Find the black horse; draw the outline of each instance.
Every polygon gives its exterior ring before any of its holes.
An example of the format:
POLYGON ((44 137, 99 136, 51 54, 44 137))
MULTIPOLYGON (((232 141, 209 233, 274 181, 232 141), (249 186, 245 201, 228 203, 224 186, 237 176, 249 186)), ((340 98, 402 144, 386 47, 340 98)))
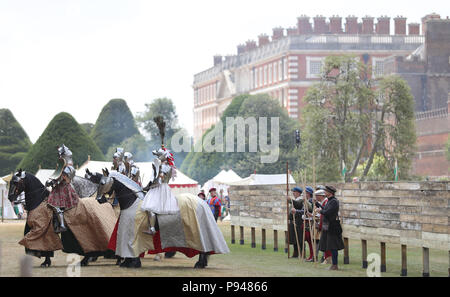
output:
MULTIPOLYGON (((145 193, 139 185, 135 192, 120 181, 113 177, 108 177, 109 173, 108 170, 104 170, 103 174, 97 173, 93 174, 87 170, 87 176, 92 182, 100 184, 97 191, 97 200, 99 203, 103 203, 107 201, 105 195, 112 195, 113 191, 118 200, 121 212, 125 211, 133 205, 138 198, 138 192, 145 193)), ((141 267, 141 262, 139 257, 134 258, 125 258, 124 262, 121 265, 121 267, 128 267, 137 268, 141 267)), ((203 268, 207 267, 208 253, 199 253, 199 260, 195 264, 194 268, 203 268)), ((156 215, 156 219, 155 228, 157 232, 159 229, 158 219, 156 215)), ((169 258, 173 256, 175 252, 168 252, 165 257, 169 258)))
MULTIPOLYGON (((17 173, 13 175, 9 187, 8 198, 11 203, 15 204, 24 203, 26 211, 29 212, 35 209, 42 203, 46 203, 46 200, 50 193, 44 185, 33 175, 20 169, 17 173), (23 191, 25 194, 25 201, 17 201, 18 197, 23 191)), ((95 258, 102 255, 107 257, 111 253, 107 251, 103 251, 84 253, 82 248, 69 227, 67 227, 67 231, 61 233, 61 240, 63 248, 63 252, 68 253, 75 253, 85 257, 81 261, 81 266, 87 266, 90 258, 95 258)), ((54 251, 44 251, 32 250, 25 248, 26 253, 39 257, 45 257, 45 261, 39 266, 43 267, 47 267, 51 266, 51 260, 50 258, 54 256, 54 251)), ((26 235, 31 229, 27 222, 24 229, 24 235, 26 235)), ((86 179, 83 186, 86 190, 86 179)))

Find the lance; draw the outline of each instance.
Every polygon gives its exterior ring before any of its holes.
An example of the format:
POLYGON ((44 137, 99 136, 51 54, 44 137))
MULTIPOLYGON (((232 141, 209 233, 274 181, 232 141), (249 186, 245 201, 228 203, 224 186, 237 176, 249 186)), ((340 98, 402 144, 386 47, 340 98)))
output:
POLYGON ((288 162, 286 162, 286 176, 287 180, 286 185, 287 193, 286 191, 287 197, 286 201, 287 221, 287 242, 288 260, 290 257, 290 248, 289 225, 289 186, 289 174, 288 167, 289 169, 288 162))
MULTIPOLYGON (((300 247, 298 238, 298 234, 296 226, 297 226, 295 218, 296 213, 292 214, 293 218, 293 225, 294 227, 295 237, 297 245, 297 251, 299 255, 300 253, 300 247)), ((287 173, 287 193, 288 197, 291 201, 292 205, 292 207, 294 207, 294 203, 292 197, 289 196, 289 176, 287 173)), ((288 223, 288 240, 289 240, 289 221, 288 223)), ((288 205, 288 220, 289 218, 289 210, 290 212, 289 206, 289 202, 288 205)), ((289 243, 290 241, 288 241, 288 248, 289 250, 289 243)), ((299 258, 300 260, 302 259, 300 258, 299 258)), ((287 171, 288 173, 288 170, 287 171)))
POLYGON ((306 167, 305 169, 304 176, 302 175, 303 193, 303 208, 304 212, 303 227, 302 234, 303 232, 302 241, 302 256, 301 254, 302 259, 304 258, 305 254, 305 243, 304 245, 305 240, 305 236, 306 222, 305 223, 307 212, 306 193, 306 167))
POLYGON ((312 225, 313 223, 312 229, 312 233, 313 249, 314 253, 313 254, 313 261, 316 262, 316 256, 317 258, 316 251, 317 251, 316 246, 316 230, 315 226, 316 226, 315 222, 316 218, 315 216, 315 212, 316 206, 315 208, 316 198, 315 192, 316 186, 315 166, 315 157, 313 154, 313 190, 314 188, 313 195, 313 201, 312 220, 312 225))

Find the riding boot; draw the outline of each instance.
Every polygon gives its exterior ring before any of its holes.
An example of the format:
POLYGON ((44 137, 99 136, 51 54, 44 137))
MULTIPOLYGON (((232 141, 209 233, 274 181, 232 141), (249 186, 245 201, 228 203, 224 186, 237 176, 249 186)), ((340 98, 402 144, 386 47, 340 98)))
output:
POLYGON ((148 213, 148 217, 149 229, 144 231, 143 232, 143 233, 151 235, 154 235, 156 232, 156 230, 154 226, 154 222, 156 218, 152 212, 146 212, 148 213))

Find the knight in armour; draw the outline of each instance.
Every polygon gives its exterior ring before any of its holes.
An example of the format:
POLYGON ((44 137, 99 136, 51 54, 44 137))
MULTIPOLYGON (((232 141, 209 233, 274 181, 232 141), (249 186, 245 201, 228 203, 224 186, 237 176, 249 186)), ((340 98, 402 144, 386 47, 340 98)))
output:
POLYGON ((127 178, 128 177, 140 185, 141 185, 140 176, 140 172, 139 168, 136 164, 133 159, 133 155, 129 152, 125 152, 124 154, 124 158, 123 159, 127 174, 127 178))
POLYGON ((59 224, 54 230, 58 233, 66 231, 68 230, 64 224, 64 212, 76 206, 79 201, 79 197, 71 183, 75 175, 75 169, 73 166, 72 153, 69 148, 62 144, 58 149, 59 162, 63 164, 55 170, 51 177, 47 181, 45 186, 53 188, 48 198, 48 203, 54 210, 58 218, 59 224))
POLYGON ((112 170, 118 171, 120 173, 127 175, 127 171, 126 167, 124 163, 124 149, 122 148, 116 148, 116 152, 113 155, 113 163, 112 170))
POLYGON ((140 171, 139 167, 137 167, 134 163, 132 167, 131 165, 130 174, 130 178, 134 181, 139 185, 142 186, 140 175, 140 171))
POLYGON ((155 232, 154 221, 155 214, 175 214, 179 212, 179 208, 176 197, 172 192, 168 183, 172 177, 175 177, 176 172, 173 155, 170 151, 165 148, 164 143, 164 133, 165 123, 161 117, 156 117, 154 120, 158 126, 161 138, 161 148, 152 152, 155 157, 152 164, 154 175, 148 184, 144 189, 144 191, 148 191, 141 206, 142 210, 148 212, 149 228, 145 233, 153 235, 155 232))

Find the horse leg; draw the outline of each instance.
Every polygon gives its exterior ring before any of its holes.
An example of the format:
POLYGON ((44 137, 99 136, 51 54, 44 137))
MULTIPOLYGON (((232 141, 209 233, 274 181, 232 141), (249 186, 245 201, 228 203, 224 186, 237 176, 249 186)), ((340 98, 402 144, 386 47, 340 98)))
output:
POLYGON ((89 258, 91 257, 86 256, 81 260, 80 265, 83 266, 88 266, 89 258))
POLYGON ((51 265, 51 260, 49 256, 47 256, 46 255, 45 260, 40 266, 41 267, 45 267, 43 268, 47 267, 50 267, 51 265))
POLYGON ((91 262, 96 262, 98 258, 98 256, 93 256, 95 257, 90 257, 89 260, 91 262))
POLYGON ((130 263, 132 258, 125 258, 124 261, 121 262, 120 267, 129 267, 130 263))
POLYGON ((139 257, 135 257, 137 258, 132 258, 130 263, 128 267, 131 268, 140 268, 142 266, 141 261, 139 257))
POLYGON ((210 255, 206 253, 205 254, 204 259, 205 267, 209 266, 208 265, 208 260, 210 255))
POLYGON ((195 263, 194 268, 205 268, 207 265, 207 254, 205 253, 200 253, 199 256, 199 260, 195 263))

